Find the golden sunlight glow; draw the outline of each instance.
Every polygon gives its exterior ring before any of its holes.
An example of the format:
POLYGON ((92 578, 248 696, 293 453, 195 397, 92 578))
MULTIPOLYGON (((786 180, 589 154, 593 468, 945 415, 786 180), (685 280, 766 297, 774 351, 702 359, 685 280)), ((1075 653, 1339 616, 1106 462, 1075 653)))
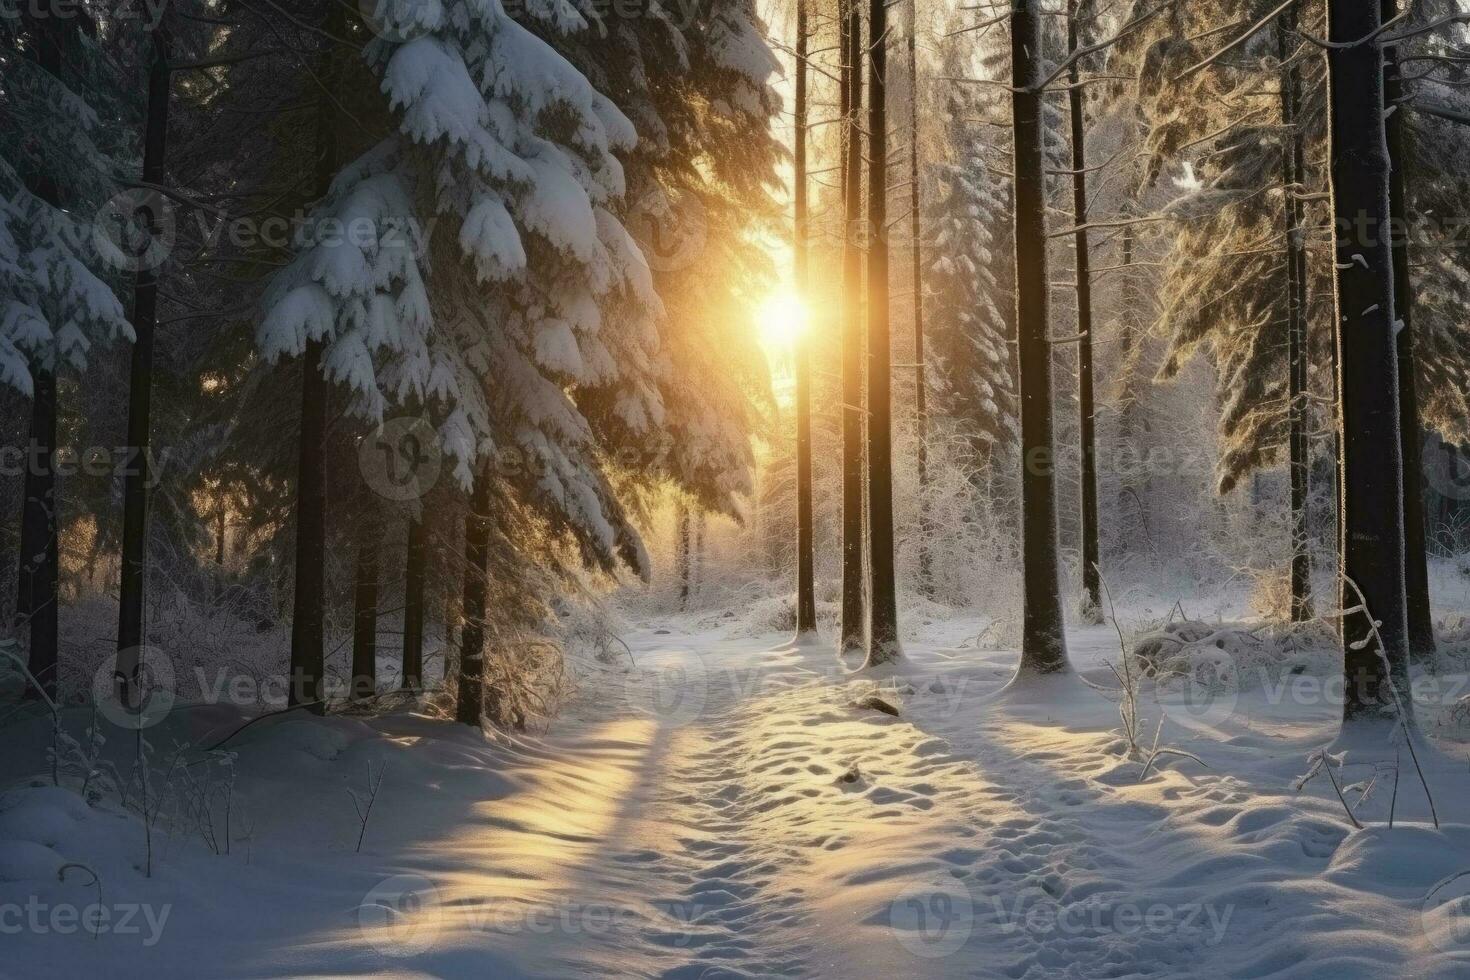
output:
POLYGON ((763 346, 772 354, 788 352, 805 332, 807 325, 807 311, 803 302, 794 290, 782 289, 766 298, 756 310, 757 325, 763 346))

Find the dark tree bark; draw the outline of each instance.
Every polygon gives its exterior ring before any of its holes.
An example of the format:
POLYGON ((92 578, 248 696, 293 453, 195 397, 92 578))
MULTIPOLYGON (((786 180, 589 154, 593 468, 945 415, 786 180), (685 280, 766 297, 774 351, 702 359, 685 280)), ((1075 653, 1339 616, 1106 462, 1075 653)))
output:
MULTIPOLYGON (((59 516, 54 463, 57 435, 58 395, 54 351, 32 358, 30 367, 33 381, 32 412, 26 458, 21 525, 17 613, 28 626, 28 669, 48 697, 55 701, 58 690, 58 534, 59 516)), ((69 22, 53 17, 42 17, 27 21, 34 44, 31 54, 41 70, 56 78, 62 78, 62 48, 69 22)), ((54 207, 62 206, 59 184, 50 174, 28 175, 28 185, 37 198, 54 207)), ((27 697, 37 698, 42 693, 27 688, 27 697)))
MULTIPOLYGON (((132 322, 135 332, 129 375, 128 446, 124 479, 124 511, 115 684, 122 703, 130 706, 138 704, 137 679, 143 635, 146 582, 146 555, 152 372, 158 285, 158 276, 153 269, 145 268, 136 273, 132 322)), ((143 183, 156 187, 164 185, 171 75, 166 31, 159 29, 152 32, 153 50, 149 75, 142 172, 143 183)), ((162 199, 155 193, 150 221, 155 223, 161 215, 162 199)))
POLYGON ((1311 564, 1307 513, 1310 470, 1307 399, 1308 383, 1308 260, 1304 227, 1304 209, 1299 197, 1306 176, 1303 136, 1298 124, 1302 101, 1299 70, 1291 63, 1297 22, 1296 8, 1292 7, 1282 14, 1278 32, 1278 55, 1283 66, 1280 80, 1283 135, 1283 180, 1286 190, 1285 204, 1287 260, 1288 421, 1291 555, 1289 575, 1292 623, 1311 620, 1311 564))
POLYGON ((922 595, 932 596, 932 561, 929 546, 930 527, 928 489, 928 398, 924 311, 921 191, 919 160, 919 99, 920 95, 916 37, 917 29, 917 0, 910 0, 907 51, 911 91, 909 124, 911 271, 913 289, 915 397, 919 520, 917 545, 919 589, 922 595))
POLYGON ((215 525, 216 544, 215 551, 215 563, 217 567, 217 575, 222 576, 227 552, 227 520, 228 514, 226 496, 222 490, 218 495, 216 502, 215 525))
MULTIPOLYGON (((1085 229, 1089 210, 1087 177, 1086 126, 1079 62, 1073 61, 1069 71, 1069 97, 1074 221, 1077 227, 1075 235, 1075 258, 1078 341, 1077 366, 1080 478, 1081 597, 1080 612, 1087 621, 1101 621, 1101 605, 1096 453, 1092 290, 1089 234, 1085 229)), ((1068 49, 1074 52, 1080 48, 1077 0, 1070 0, 1068 16, 1068 49)))
MULTIPOLYGON (((803 328, 796 344, 797 487, 798 529, 796 634, 798 638, 813 636, 816 631, 814 584, 814 526, 812 474, 810 330, 803 328)), ((808 111, 807 71, 808 25, 806 0, 797 0, 795 69, 794 198, 795 216, 793 245, 796 287, 801 303, 806 304, 808 289, 808 188, 807 165, 808 111)))
POLYGON ((870 567, 870 618, 867 666, 890 662, 901 655, 898 633, 894 547, 891 427, 891 331, 889 301, 889 253, 887 235, 887 156, 888 150, 886 100, 887 0, 872 0, 870 7, 869 98, 868 129, 869 136, 868 247, 867 278, 868 415, 867 422, 870 567))
POLYGON ((842 448, 843 519, 842 552, 842 612, 840 648, 844 653, 862 649, 865 641, 866 611, 864 556, 865 491, 863 457, 863 326, 861 316, 862 259, 859 242, 862 196, 862 132, 857 123, 862 103, 862 14, 859 0, 846 0, 846 48, 843 63, 845 163, 843 259, 842 290, 843 295, 842 448))
POLYGON ((377 522, 364 522, 359 543, 355 572, 351 692, 352 699, 364 699, 376 694, 376 668, 379 583, 379 547, 377 522))
POLYGON ((1411 711, 1407 682, 1407 646, 1401 434, 1399 412, 1393 257, 1388 233, 1391 173, 1384 128, 1384 60, 1379 46, 1362 42, 1381 28, 1379 4, 1333 0, 1329 5, 1329 75, 1333 151, 1332 170, 1337 232, 1337 336, 1342 442, 1341 458, 1344 544, 1345 607, 1361 610, 1344 618, 1345 723, 1393 716, 1395 700, 1411 711))
POLYGON ((309 705, 314 713, 323 713, 325 530, 325 460, 324 456, 326 383, 321 371, 322 342, 309 340, 302 361, 302 380, 296 514, 295 581, 291 651, 291 705, 309 705))
MULTIPOLYGON (((320 339, 309 339, 303 355, 296 496, 295 581, 290 670, 290 704, 307 706, 313 713, 324 714, 324 627, 326 508, 325 447, 327 384, 320 365, 324 347, 320 339)), ((329 4, 325 21, 320 76, 325 82, 316 105, 317 146, 316 197, 325 197, 336 174, 340 152, 337 133, 337 103, 330 93, 339 55, 334 38, 344 37, 346 18, 342 5, 329 4)))
POLYGON ((478 728, 482 723, 484 708, 484 656, 489 528, 489 474, 482 471, 476 477, 465 525, 463 600, 464 623, 461 635, 461 648, 456 709, 456 721, 478 728))
MULTIPOLYGON (((1402 325, 1397 334, 1398 374, 1403 481, 1405 560, 1408 641, 1411 655, 1417 658, 1432 658, 1437 650, 1429 594, 1427 531, 1423 487, 1423 433, 1420 424, 1413 314, 1413 287, 1409 246, 1404 127, 1405 97, 1397 45, 1384 46, 1386 103, 1393 110, 1385 122, 1390 162, 1390 211, 1392 219, 1395 312, 1402 325)), ((1382 15, 1386 21, 1399 14, 1396 0, 1382 0, 1382 15)))
POLYGON ((678 508, 677 519, 677 571, 679 582, 680 609, 687 609, 691 590, 691 519, 688 507, 681 503, 678 508))
POLYGON ((1119 392, 1119 426, 1122 437, 1127 441, 1137 433, 1137 394, 1133 386, 1133 377, 1135 350, 1138 344, 1137 329, 1139 311, 1144 301, 1134 268, 1136 246, 1134 225, 1128 224, 1122 229, 1121 240, 1122 309, 1120 316, 1120 362, 1122 375, 1119 392))
MULTIPOLYGON (((402 687, 406 690, 422 689, 422 664, 425 608, 426 531, 422 518, 410 520, 407 534, 402 662, 402 687)), ((448 620, 446 620, 446 645, 448 641, 448 620)))
POLYGON ((1022 458, 1022 513, 1024 609, 1020 672, 1028 675, 1069 670, 1059 589, 1052 389, 1052 354, 1049 339, 1050 288, 1046 222, 1046 186, 1043 148, 1042 39, 1039 0, 1013 0, 1011 23, 1015 210, 1016 290, 1022 458))

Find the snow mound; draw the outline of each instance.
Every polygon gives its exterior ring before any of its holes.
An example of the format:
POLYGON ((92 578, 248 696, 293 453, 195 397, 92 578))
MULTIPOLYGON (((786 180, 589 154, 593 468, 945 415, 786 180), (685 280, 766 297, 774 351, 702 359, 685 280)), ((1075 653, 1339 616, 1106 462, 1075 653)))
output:
POLYGON ((1137 639, 1132 653, 1144 674, 1158 679, 1214 677, 1238 690, 1266 682, 1287 673, 1328 676, 1341 665, 1336 639, 1323 624, 1303 624, 1284 629, 1266 624, 1212 623, 1185 620, 1169 624, 1137 639))
POLYGON ((25 840, 0 840, 0 882, 18 882, 30 880, 54 880, 65 862, 60 855, 48 847, 25 840))

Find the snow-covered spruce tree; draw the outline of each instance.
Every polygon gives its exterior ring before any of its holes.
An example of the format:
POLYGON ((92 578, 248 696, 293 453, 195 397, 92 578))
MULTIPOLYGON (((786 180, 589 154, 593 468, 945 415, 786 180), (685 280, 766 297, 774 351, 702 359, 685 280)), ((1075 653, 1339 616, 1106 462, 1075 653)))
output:
MULTIPOLYGON (((1403 30, 1411 39, 1400 45, 1385 45, 1390 113, 1386 128, 1393 162, 1393 205, 1395 219, 1403 219, 1402 233, 1395 236, 1395 288, 1399 322, 1398 344, 1404 485, 1409 640, 1415 657, 1431 657, 1436 647, 1428 584, 1428 529, 1425 511, 1423 450, 1428 433, 1459 443, 1470 442, 1470 337, 1463 328, 1462 310, 1470 294, 1470 258, 1462 236, 1420 216, 1456 214, 1470 188, 1453 162, 1470 149, 1470 115, 1462 89, 1468 76, 1455 53, 1462 49, 1467 35, 1463 25, 1445 25, 1434 31, 1425 27, 1461 9, 1447 0, 1414 4, 1403 30)), ((1398 13, 1398 4, 1384 0, 1385 20, 1398 13)))
POLYGON ((597 462, 595 438, 568 391, 579 385, 618 387, 629 425, 650 428, 662 410, 648 375, 656 341, 649 315, 657 307, 646 265, 627 233, 605 207, 623 191, 621 167, 611 151, 632 146, 630 123, 567 62, 493 4, 461 2, 428 13, 416 5, 389 5, 370 53, 389 104, 392 135, 340 173, 315 215, 317 226, 368 227, 381 231, 366 241, 325 237, 309 245, 271 285, 261 329, 262 350, 269 356, 306 353, 319 342, 322 373, 353 392, 353 412, 377 420, 389 404, 414 402, 433 412, 443 446, 467 490, 473 468, 507 449, 520 455, 515 476, 543 501, 558 530, 570 533, 588 560, 608 569, 619 561, 643 570, 642 548, 597 462))
POLYGON ((0 381, 30 396, 32 411, 22 517, 18 612, 29 626, 29 669, 54 698, 58 681, 57 643, 59 499, 56 494, 55 460, 60 374, 84 369, 94 345, 133 337, 120 301, 102 277, 108 273, 91 225, 80 217, 94 215, 114 191, 112 162, 98 146, 99 115, 68 81, 88 71, 89 46, 81 31, 87 18, 26 17, 0 23, 6 50, 0 54, 0 291, 0 381))
MULTIPOLYGON (((324 374, 351 392, 351 412, 371 421, 393 405, 415 404, 431 415, 462 487, 481 460, 496 458, 495 478, 510 481, 538 507, 552 535, 574 542, 586 563, 608 571, 620 566, 646 571, 646 557, 614 482, 617 463, 651 463, 698 490, 710 505, 730 510, 748 467, 741 419, 748 418, 746 378, 705 358, 704 372, 680 379, 654 324, 662 308, 644 255, 614 213, 625 189, 624 169, 614 153, 634 150, 636 135, 627 118, 554 48, 492 5, 466 1, 428 15, 416 5, 385 5, 375 22, 384 36, 368 48, 390 109, 384 141, 342 171, 316 211, 317 221, 405 230, 406 240, 312 244, 271 284, 261 333, 267 355, 295 354, 319 337, 324 374), (695 385, 702 376, 728 395, 729 414, 709 402, 672 420, 662 394, 670 384, 695 385), (680 422, 698 438, 678 438, 680 422)), ((728 244, 751 219, 739 214, 773 170, 767 135, 756 141, 745 166, 717 155, 722 144, 764 129, 775 99, 749 69, 748 45, 761 43, 752 22, 724 15, 708 33, 709 73, 723 73, 738 124, 723 127, 699 98, 680 121, 679 136, 699 152, 674 162, 687 175, 716 159, 721 169, 703 179, 722 196, 708 240, 728 244)), ((750 247, 722 269, 725 296, 733 296, 756 253, 750 247)), ((694 348, 719 334, 720 320, 703 316, 680 325, 694 348)), ((568 34, 586 25, 574 11, 558 8, 568 34)), ((690 304, 721 298, 707 289, 690 304)), ((651 184, 664 173, 649 165, 651 184)))
MULTIPOLYGON (((1310 577, 1306 514, 1309 431, 1314 429, 1308 363, 1328 364, 1330 274, 1325 247, 1309 231, 1326 217, 1305 202, 1325 165, 1324 105, 1321 66, 1297 30, 1297 11, 1284 12, 1226 54, 1212 58, 1232 37, 1242 37, 1270 11, 1269 5, 1243 0, 1231 7, 1189 8, 1179 18, 1189 35, 1204 33, 1207 39, 1191 43, 1157 25, 1160 35, 1142 57, 1139 92, 1149 132, 1151 182, 1168 175, 1183 191, 1165 211, 1178 219, 1164 278, 1162 327, 1171 338, 1159 378, 1171 381, 1200 350, 1207 348, 1216 373, 1222 446, 1217 468, 1217 490, 1226 495, 1258 470, 1284 463, 1291 484, 1288 546, 1293 620, 1309 616, 1310 577), (1207 111, 1183 111, 1183 105, 1213 107, 1207 111)), ((1320 8, 1309 5, 1300 13, 1315 32, 1320 8)))
POLYGON ((1461 228, 1437 226, 1431 216, 1458 215, 1470 191, 1470 181, 1459 163, 1470 150, 1470 99, 1463 88, 1470 75, 1457 56, 1468 40, 1464 25, 1449 25, 1421 34, 1423 26, 1461 8, 1451 0, 1427 0, 1412 6, 1412 18, 1401 31, 1412 36, 1400 48, 1400 60, 1405 59, 1402 106, 1392 111, 1402 117, 1410 252, 1414 282, 1413 324, 1419 406, 1423 425, 1452 442, 1470 445, 1470 332, 1465 331, 1463 312, 1470 300, 1470 247, 1461 228))
MULTIPOLYGON (((927 319, 935 424, 951 427, 968 448, 966 463, 978 492, 993 488, 997 468, 1003 466, 1019 436, 1012 341, 1014 337, 1013 259, 1008 228, 1011 218, 1008 182, 994 169, 993 144, 983 123, 986 114, 999 110, 992 95, 977 86, 949 86, 946 111, 952 123, 948 131, 948 160, 933 166, 933 180, 941 190, 926 219, 932 237, 925 286, 930 299, 927 319)), ((958 75, 965 59, 947 52, 944 75, 958 75)))
POLYGON ((655 366, 664 414, 652 431, 627 424, 616 388, 589 388, 579 399, 601 442, 615 448, 619 469, 645 485, 667 476, 703 509, 738 517, 737 499, 752 492, 749 434, 760 424, 756 407, 769 401, 769 371, 747 313, 776 276, 765 241, 784 232, 773 193, 780 183, 775 167, 782 153, 771 125, 782 105, 771 85, 779 67, 763 38, 765 28, 750 0, 722 0, 699 5, 677 19, 655 2, 631 8, 608 24, 606 40, 594 29, 571 34, 558 45, 599 91, 607 92, 638 128, 638 144, 625 155, 627 222, 650 266, 664 312, 658 321, 660 344, 655 366))

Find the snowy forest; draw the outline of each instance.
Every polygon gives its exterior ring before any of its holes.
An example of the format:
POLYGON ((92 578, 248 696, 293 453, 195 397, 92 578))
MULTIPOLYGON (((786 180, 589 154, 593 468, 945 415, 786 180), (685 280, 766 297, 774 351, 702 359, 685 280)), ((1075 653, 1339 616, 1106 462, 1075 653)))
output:
POLYGON ((576 977, 725 978, 1470 978, 1470 0, 0 0, 0 978, 576 977))

